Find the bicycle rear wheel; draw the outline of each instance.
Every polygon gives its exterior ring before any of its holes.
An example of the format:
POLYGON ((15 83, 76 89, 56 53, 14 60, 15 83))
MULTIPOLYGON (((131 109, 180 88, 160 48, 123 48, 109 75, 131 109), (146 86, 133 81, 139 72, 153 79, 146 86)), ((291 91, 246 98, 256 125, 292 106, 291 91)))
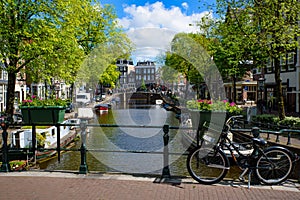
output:
POLYGON ((224 152, 220 150, 221 149, 216 150, 209 148, 202 148, 200 147, 195 149, 188 155, 187 162, 187 168, 190 175, 197 181, 202 184, 214 184, 220 182, 226 175, 229 169, 229 162, 227 157, 224 152))
POLYGON ((264 151, 264 155, 261 155, 258 159, 256 164, 256 168, 255 172, 260 181, 261 181, 266 184, 278 184, 286 180, 289 176, 292 171, 293 167, 293 163, 292 156, 289 150, 279 147, 272 147, 270 148, 269 148, 264 151))

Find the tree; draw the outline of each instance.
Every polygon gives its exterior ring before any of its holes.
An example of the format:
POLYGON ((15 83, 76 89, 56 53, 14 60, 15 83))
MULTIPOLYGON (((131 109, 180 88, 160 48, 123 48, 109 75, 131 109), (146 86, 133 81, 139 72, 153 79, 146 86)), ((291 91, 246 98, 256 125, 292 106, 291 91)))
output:
MULTIPOLYGON (((214 82, 218 74, 217 69, 214 65, 212 61, 210 53, 208 50, 208 45, 211 41, 207 38, 201 34, 189 34, 179 33, 173 38, 171 46, 172 51, 167 53, 166 58, 166 65, 171 67, 183 74, 188 82, 195 85, 198 90, 201 83, 205 82, 209 89, 209 91, 213 91, 212 83, 214 82)), ((215 92, 213 92, 213 98, 217 98, 215 92)), ((188 91, 188 86, 186 83, 186 91, 188 91)), ((186 99, 187 95, 186 93, 185 97, 186 99)))
MULTIPOLYGON (((234 38, 225 43, 231 44, 231 47, 239 47, 236 52, 240 51, 243 56, 242 60, 251 59, 255 67, 263 67, 269 60, 274 66, 274 70, 279 111, 279 117, 281 120, 285 118, 284 103, 282 89, 282 83, 280 75, 280 59, 285 60, 287 53, 295 51, 298 45, 297 37, 299 37, 300 28, 298 23, 299 17, 300 2, 296 0, 229 0, 217 0, 218 13, 223 19, 218 20, 226 26, 220 26, 219 33, 227 30, 230 35, 226 34, 220 34, 218 38, 234 38)), ((238 62, 240 58, 235 58, 233 62, 238 62)))
POLYGON ((122 33, 116 22, 116 17, 110 6, 105 7, 101 7, 100 4, 91 0, 71 0, 67 1, 61 0, 56 1, 38 0, 27 0, 13 1, 1 0, 0 21, 0 57, 3 64, 3 68, 8 74, 7 102, 6 107, 6 113, 12 115, 13 111, 15 85, 16 77, 19 72, 25 73, 31 77, 32 81, 42 81, 49 82, 52 77, 58 79, 63 79, 67 82, 74 82, 79 67, 87 54, 100 45, 112 40, 107 39, 122 33))
POLYGON ((163 67, 162 65, 160 72, 161 70, 161 79, 164 83, 171 84, 173 85, 174 81, 177 81, 179 73, 175 70, 172 68, 165 65, 163 67))
POLYGON ((80 68, 77 75, 76 81, 77 85, 86 84, 91 87, 96 86, 99 84, 104 85, 108 84, 114 87, 119 77, 119 73, 115 64, 118 58, 129 58, 130 53, 132 49, 132 45, 130 40, 121 32, 115 32, 113 36, 107 38, 107 42, 98 47, 93 49, 86 58, 80 68))

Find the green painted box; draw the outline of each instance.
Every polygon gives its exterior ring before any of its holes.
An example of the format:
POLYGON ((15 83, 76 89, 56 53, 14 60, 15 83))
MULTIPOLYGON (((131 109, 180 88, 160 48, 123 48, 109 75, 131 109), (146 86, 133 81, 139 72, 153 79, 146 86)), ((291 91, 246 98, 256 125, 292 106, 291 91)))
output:
POLYGON ((53 124, 60 123, 64 121, 65 111, 65 107, 63 106, 51 106, 43 107, 25 106, 21 106, 21 112, 23 116, 23 122, 26 124, 53 124))

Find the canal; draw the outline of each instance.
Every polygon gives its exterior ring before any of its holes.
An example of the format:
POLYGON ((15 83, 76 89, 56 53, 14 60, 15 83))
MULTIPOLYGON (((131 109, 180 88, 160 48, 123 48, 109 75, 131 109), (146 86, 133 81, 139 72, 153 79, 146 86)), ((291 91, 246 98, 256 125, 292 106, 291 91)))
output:
MULTIPOLYGON (((161 174, 163 166, 163 153, 164 144, 163 137, 164 133, 162 128, 143 128, 142 125, 151 126, 162 126, 168 124, 171 126, 179 126, 179 121, 175 117, 174 112, 169 112, 157 105, 150 106, 142 106, 131 108, 112 108, 108 113, 98 114, 94 114, 94 119, 90 120, 88 124, 109 124, 142 126, 139 128, 125 128, 120 127, 116 128, 106 127, 89 127, 89 132, 86 139, 86 145, 88 150, 87 157, 88 171, 109 172, 136 173, 147 174, 161 174), (125 153, 124 151, 135 152, 133 153, 125 153)), ((180 130, 170 130, 169 149, 169 153, 176 153, 176 155, 172 154, 169 158, 170 168, 171 175, 188 175, 186 168, 186 156, 182 155, 185 151, 181 141, 180 130)), ((55 158, 39 164, 40 168, 50 170, 78 170, 80 163, 80 151, 73 151, 62 154, 60 164, 55 158)), ((80 141, 77 141, 75 148, 80 148, 80 141)))

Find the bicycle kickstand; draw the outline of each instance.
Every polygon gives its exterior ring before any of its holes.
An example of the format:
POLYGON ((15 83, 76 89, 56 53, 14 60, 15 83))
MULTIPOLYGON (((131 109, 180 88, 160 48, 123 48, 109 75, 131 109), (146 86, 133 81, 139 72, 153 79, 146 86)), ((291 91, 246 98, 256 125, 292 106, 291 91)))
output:
POLYGON ((250 189, 251 180, 252 170, 251 168, 250 171, 248 174, 248 189, 250 189))

